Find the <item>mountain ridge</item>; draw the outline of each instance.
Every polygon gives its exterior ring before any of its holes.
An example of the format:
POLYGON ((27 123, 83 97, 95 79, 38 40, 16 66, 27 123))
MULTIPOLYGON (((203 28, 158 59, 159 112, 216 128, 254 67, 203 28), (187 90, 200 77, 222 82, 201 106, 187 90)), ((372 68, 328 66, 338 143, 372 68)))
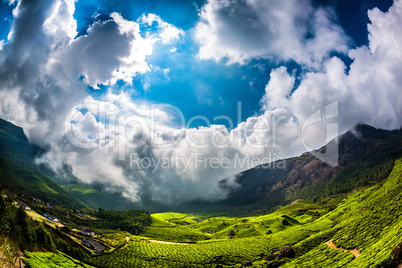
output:
MULTIPOLYGON (((77 182, 73 182, 57 188, 56 192, 68 193, 72 200, 77 200, 78 203, 88 203, 93 208, 103 207, 109 209, 129 209, 137 206, 141 206, 156 212, 171 210, 186 211, 201 210, 215 211, 231 209, 236 213, 246 213, 262 211, 270 211, 276 207, 285 205, 295 200, 300 199, 318 200, 329 196, 347 193, 358 187, 380 182, 385 178, 374 176, 366 180, 362 179, 349 185, 355 178, 350 177, 358 169, 364 168, 370 170, 380 169, 385 172, 378 172, 384 174, 390 171, 392 161, 402 154, 402 130, 388 130, 378 129, 365 124, 358 124, 351 130, 336 138, 326 145, 320 148, 318 152, 324 153, 327 147, 335 142, 339 142, 339 166, 333 167, 319 160, 310 153, 306 152, 299 156, 280 160, 268 164, 264 164, 237 174, 234 180, 241 186, 234 189, 228 185, 226 178, 220 181, 219 186, 230 191, 226 199, 215 202, 209 202, 197 200, 177 205, 160 204, 156 201, 148 204, 131 203, 116 195, 102 192, 100 186, 83 185, 77 182), (285 165, 282 169, 278 162, 283 160, 285 165), (341 189, 339 185, 341 181, 346 182, 341 189)), ((46 176, 46 182, 54 187, 53 180, 49 178, 49 172, 40 175, 42 167, 38 167, 34 162, 35 157, 41 154, 44 150, 28 142, 22 128, 4 120, 0 119, 0 154, 12 162, 16 167, 29 168, 37 172, 39 176, 46 176)))
POLYGON ((23 130, 23 128, 15 125, 5 120, 0 118, 0 150, 1 154, 8 158, 8 159, 15 164, 24 166, 29 167, 34 169, 38 169, 38 166, 34 162, 35 157, 43 153, 43 149, 29 142, 29 141, 23 130))
MULTIPOLYGON (((391 170, 391 162, 402 154, 402 130, 389 130, 377 129, 371 126, 364 124, 358 124, 351 130, 338 137, 319 149, 318 152, 324 152, 331 143, 338 142, 339 146, 339 166, 333 167, 317 159, 311 153, 306 152, 299 156, 281 160, 286 162, 285 168, 281 169, 275 168, 278 166, 276 162, 262 165, 256 167, 237 174, 235 180, 241 187, 231 191, 228 198, 220 202, 219 205, 251 205, 257 211, 259 206, 265 206, 271 209, 278 205, 286 204, 299 198, 306 198, 305 194, 301 194, 302 191, 313 190, 311 194, 316 194, 317 188, 339 181, 343 173, 352 172, 361 161, 368 163, 369 168, 374 169, 383 167, 383 169, 391 170), (387 159, 389 159, 389 165, 386 164, 387 159)), ((362 180, 346 189, 337 192, 337 194, 347 193, 355 187, 359 187, 367 185, 372 182, 362 180)), ((376 184, 386 178, 373 178, 376 184)), ((221 187, 227 187, 225 179, 220 182, 221 187)), ((322 194, 320 198, 326 197, 329 195, 322 194)), ((350 180, 355 179, 350 176, 350 180)))

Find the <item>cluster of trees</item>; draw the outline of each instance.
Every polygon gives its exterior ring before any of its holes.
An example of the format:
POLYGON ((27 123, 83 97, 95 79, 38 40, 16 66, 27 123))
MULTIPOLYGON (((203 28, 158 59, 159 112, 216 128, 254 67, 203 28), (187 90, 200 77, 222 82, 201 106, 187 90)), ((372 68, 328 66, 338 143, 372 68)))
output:
POLYGON ((16 244, 23 250, 30 250, 36 247, 38 247, 50 250, 54 250, 54 244, 52 239, 52 235, 45 229, 42 223, 38 223, 29 218, 26 213, 22 207, 17 208, 16 206, 7 204, 2 196, 0 199, 0 235, 3 237, 7 237, 16 244))
POLYGON ((1 195, 0 200, 0 239, 5 241, 13 247, 15 252, 19 250, 37 251, 39 250, 54 251, 58 250, 63 252, 78 259, 83 260, 85 256, 84 252, 80 249, 73 246, 64 240, 62 230, 56 229, 56 230, 46 226, 42 223, 29 218, 25 211, 22 207, 17 208, 12 202, 7 202, 1 195))
POLYGON ((378 155, 380 156, 375 156, 368 159, 365 159, 358 163, 349 167, 343 169, 329 181, 323 184, 311 185, 305 187, 294 191, 290 199, 295 200, 300 198, 305 199, 316 200, 334 195, 347 193, 355 189, 366 186, 370 186, 385 180, 391 172, 394 165, 394 159, 386 155, 378 155))
POLYGON ((58 250, 81 261, 85 261, 86 260, 86 256, 84 252, 81 248, 74 246, 74 241, 73 243, 62 230, 68 227, 62 227, 62 228, 54 230, 55 241, 55 245, 57 249, 58 250), (66 241, 70 241, 70 243, 68 242, 66 241))
POLYGON ((117 211, 98 209, 100 210, 96 213, 96 217, 100 219, 96 224, 98 228, 107 229, 112 229, 116 230, 119 229, 122 231, 126 231, 132 234, 137 235, 144 231, 146 227, 150 225, 152 221, 150 215, 147 211, 143 210, 135 210, 117 211))

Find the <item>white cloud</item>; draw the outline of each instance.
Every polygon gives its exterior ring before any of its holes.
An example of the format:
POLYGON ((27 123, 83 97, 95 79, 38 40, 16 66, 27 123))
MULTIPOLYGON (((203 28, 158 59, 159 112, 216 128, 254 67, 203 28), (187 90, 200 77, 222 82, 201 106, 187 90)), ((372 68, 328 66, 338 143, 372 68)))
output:
POLYGON ((149 84, 151 83, 147 83, 147 82, 143 84, 144 91, 149 91, 151 85, 149 84))
POLYGON ((372 23, 368 25, 369 35, 369 45, 349 50, 348 54, 353 60, 348 73, 346 73, 346 66, 339 58, 334 57, 324 63, 323 72, 309 72, 305 73, 298 87, 291 92, 294 86, 295 77, 289 74, 283 66, 272 71, 270 80, 266 87, 266 93, 262 100, 263 110, 271 110, 279 107, 288 109, 298 122, 302 122, 315 111, 334 101, 339 101, 339 120, 341 132, 348 130, 356 124, 362 122, 378 127, 395 129, 402 127, 402 97, 400 93, 402 86, 402 77, 398 74, 402 73, 402 31, 399 26, 402 21, 402 1, 396 1, 386 14, 376 9, 369 11, 369 17, 372 23))
POLYGON ((203 59, 212 59, 218 61, 226 58, 228 64, 237 63, 243 64, 255 58, 263 58, 273 60, 283 60, 287 61, 292 59, 299 63, 318 69, 331 51, 346 53, 348 48, 347 44, 348 40, 342 28, 334 22, 336 17, 331 10, 320 8, 314 9, 309 0, 270 1, 260 0, 230 0, 226 1, 216 0, 209 0, 202 8, 200 12, 200 20, 195 29, 195 39, 200 44, 199 57, 203 59))
POLYGON ((290 76, 287 72, 286 67, 283 66, 276 69, 271 72, 270 77, 269 84, 267 84, 265 90, 265 94, 261 102, 263 110, 268 110, 280 107, 286 107, 287 98, 289 97, 292 90, 294 86, 295 81, 295 77, 290 76))
POLYGON ((163 68, 163 72, 166 79, 167 77, 168 81, 170 79, 169 76, 170 69, 169 68, 165 68, 164 70, 163 68))
MULTIPOLYGON (((88 85, 95 86, 99 83, 114 84, 119 78, 131 84, 133 76, 150 70, 145 58, 152 53, 153 44, 157 41, 154 37, 142 38, 138 23, 126 20, 116 13, 111 14, 112 20, 94 23, 88 30, 88 34, 77 37, 77 24, 73 16, 75 9, 73 0, 56 0, 52 2, 31 2, 19 1, 13 12, 14 19, 12 23, 8 42, 4 44, 0 53, 0 116, 24 127, 30 141, 51 150, 41 159, 51 165, 56 170, 60 170, 66 164, 71 166, 74 175, 84 182, 102 182, 111 189, 116 188, 132 200, 138 200, 138 185, 124 173, 124 169, 114 162, 118 155, 115 150, 105 147, 96 149, 82 150, 75 147, 66 140, 64 120, 68 111, 75 105, 89 99, 85 90, 88 85), (85 77, 83 81, 77 81, 83 73, 85 77)), ((104 124, 95 120, 94 114, 90 112, 75 118, 76 122, 70 125, 74 136, 78 141, 85 142, 101 141, 103 145, 113 142, 112 138, 119 135, 114 129, 107 133, 104 124)), ((138 113, 137 118, 141 118, 144 111, 140 105, 132 103, 126 93, 109 97, 119 106, 119 110, 127 114, 138 113)), ((159 22, 163 27, 161 34, 172 30, 167 23, 161 20, 159 22)), ((160 123, 167 118, 162 111, 155 111, 160 123)), ((171 34, 164 39, 172 42, 178 38, 171 34)), ((135 124, 130 132, 131 136, 135 135, 135 124)))
MULTIPOLYGON (((96 88, 98 84, 114 84, 119 80, 124 80, 127 84, 132 84, 132 78, 139 73, 144 73, 150 70, 145 58, 153 53, 154 38, 143 38, 140 33, 139 25, 135 22, 126 20, 118 13, 111 14, 112 20, 101 22, 95 22, 88 30, 88 34, 73 39, 68 35, 69 41, 67 46, 58 47, 52 53, 48 69, 53 70, 59 65, 70 80, 78 79, 82 74, 84 77, 84 82, 96 88)), ((56 33, 61 34, 57 29, 56 33)))
POLYGON ((146 15, 145 14, 138 20, 142 23, 147 24, 150 26, 155 22, 157 23, 157 27, 161 30, 156 38, 160 40, 163 44, 170 44, 174 41, 180 39, 180 37, 184 36, 184 32, 183 30, 176 27, 175 26, 164 21, 157 15, 152 13, 150 13, 146 15))
POLYGON ((11 5, 15 3, 17 1, 15 0, 7 0, 9 1, 5 1, 9 3, 9 5, 11 5))
POLYGON ((76 27, 77 29, 77 23, 73 16, 75 9, 75 0, 57 0, 53 5, 43 25, 43 29, 45 33, 55 38, 54 43, 55 45, 59 45, 64 40, 68 41, 74 38, 77 34, 76 27))
POLYGON ((129 21, 123 19, 120 14, 114 13, 110 16, 118 23, 119 27, 123 33, 131 33, 134 37, 131 43, 130 55, 122 59, 123 64, 113 72, 113 78, 111 83, 115 83, 117 80, 121 79, 125 81, 130 84, 132 84, 132 77, 139 73, 144 73, 150 70, 148 65, 146 61, 146 56, 152 55, 153 49, 153 44, 157 41, 152 38, 142 38, 140 34, 139 26, 137 23, 129 21))
POLYGON ((142 74, 151 70, 146 60, 148 56, 152 55, 154 44, 159 41, 163 43, 171 43, 179 38, 184 34, 183 31, 162 20, 157 16, 152 14, 141 17, 146 19, 150 24, 153 20, 157 21, 161 30, 155 35, 148 35, 142 37, 139 22, 125 20, 119 13, 111 13, 112 20, 101 22, 96 22, 87 30, 88 34, 74 38, 76 34, 76 22, 73 17, 74 9, 74 2, 65 3, 60 0, 55 3, 51 10, 49 17, 45 20, 44 25, 45 33, 55 39, 52 43, 55 47, 49 60, 48 69, 53 70, 59 66, 70 80, 78 79, 82 74, 84 77, 84 82, 97 89, 97 84, 114 84, 119 80, 124 80, 127 84, 132 85, 132 79, 138 74, 142 74), (64 18, 63 20, 57 20, 60 16, 64 18), (60 42, 66 42, 63 46, 60 42))

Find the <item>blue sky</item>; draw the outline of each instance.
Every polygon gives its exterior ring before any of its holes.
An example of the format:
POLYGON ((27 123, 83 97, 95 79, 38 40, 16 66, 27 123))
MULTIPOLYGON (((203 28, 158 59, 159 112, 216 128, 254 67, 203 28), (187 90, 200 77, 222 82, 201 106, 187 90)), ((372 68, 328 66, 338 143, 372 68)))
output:
MULTIPOLYGON (((269 75, 272 69, 282 65, 288 66, 289 72, 295 71, 297 78, 303 70, 297 62, 291 60, 276 62, 264 59, 252 59, 247 64, 241 65, 237 64, 227 65, 225 61, 201 60, 196 57, 200 46, 193 40, 193 30, 199 19, 199 11, 206 1, 164 1, 160 0, 144 1, 100 1, 90 0, 76 2, 74 17, 77 21, 77 28, 78 36, 87 34, 87 29, 96 21, 110 19, 109 15, 114 12, 120 13, 125 19, 135 21, 144 14, 153 13, 158 15, 165 21, 185 31, 185 36, 175 44, 177 53, 169 53, 169 46, 162 45, 156 46, 153 55, 147 57, 147 62, 162 69, 169 68, 168 78, 161 72, 153 71, 133 77, 134 85, 117 87, 120 91, 122 87, 131 94, 132 98, 141 101, 161 103, 166 103, 177 106, 187 118, 197 115, 202 115, 206 117, 212 122, 214 117, 220 115, 226 115, 237 121, 237 102, 242 102, 242 121, 255 114, 260 114, 260 101, 265 92, 265 86, 269 79, 269 75)), ((313 5, 330 7, 336 12, 339 23, 352 40, 351 47, 367 45, 368 41, 367 34, 368 10, 376 7, 385 12, 392 4, 392 0, 361 0, 351 1, 345 0, 333 1, 314 1, 313 5)), ((16 3, 9 5, 6 1, 2 1, 0 13, 1 25, 1 39, 6 40, 12 20, 12 10, 16 3)), ((101 90, 89 90, 93 96, 100 96, 108 87, 101 86, 101 90)), ((206 124, 201 120, 196 120, 190 125, 194 127, 206 124)), ((351 61, 347 56, 337 54, 344 59, 345 64, 349 65, 351 61)), ((227 125, 223 120, 219 122, 227 125)))
MULTIPOLYGON (((192 30, 199 19, 198 13, 205 1, 154 1, 79 1, 76 5, 76 11, 74 16, 77 20, 80 34, 84 34, 89 26, 94 22, 94 14, 99 13, 106 15, 116 12, 121 13, 124 18, 135 21, 144 13, 156 13, 164 20, 186 31, 185 40, 180 40, 177 46, 177 53, 172 54, 163 46, 156 48, 155 53, 147 59, 150 64, 161 67, 162 69, 169 68, 169 79, 159 72, 150 72, 134 77, 134 85, 132 97, 136 99, 162 103, 168 103, 179 107, 187 118, 201 114, 206 117, 212 122, 214 117, 220 115, 227 115, 236 121, 237 115, 237 102, 242 101, 242 121, 256 113, 260 113, 260 101, 265 92, 264 88, 268 81, 270 71, 279 65, 286 65, 291 70, 295 70, 298 75, 301 71, 301 67, 293 61, 276 64, 266 60, 253 60, 249 63, 241 66, 237 64, 228 66, 223 62, 217 62, 210 60, 197 60, 198 44, 193 41, 192 30), (149 84, 149 90, 144 90, 144 84, 149 84)), ((393 4, 391 0, 380 1, 370 0, 344 1, 316 1, 315 5, 332 7, 336 12, 341 26, 354 42, 353 46, 367 45, 368 41, 367 34, 368 10, 377 7, 385 12, 393 4)), ((192 126, 205 125, 202 121, 198 120, 193 122, 192 126)), ((344 56, 345 63, 350 64, 351 60, 344 56)), ((222 120, 216 123, 226 123, 222 120)))
MULTIPOLYGON (((163 20, 176 26, 186 31, 185 37, 176 44, 177 52, 172 54, 165 45, 156 47, 154 54, 146 59, 149 63, 162 69, 169 68, 168 80, 162 72, 150 72, 134 77, 134 87, 131 91, 134 99, 163 103, 167 103, 177 106, 187 118, 197 115, 206 116, 212 123, 214 116, 225 115, 237 120, 237 102, 242 101, 242 121, 257 112, 260 107, 259 103, 269 76, 270 64, 263 61, 254 61, 245 66, 234 65, 228 66, 221 62, 197 60, 198 46, 193 40, 192 30, 198 20, 198 11, 205 1, 122 1, 117 3, 108 1, 77 2, 75 17, 77 19, 79 32, 84 35, 86 30, 94 21, 93 15, 97 13, 108 14, 115 12, 120 12, 125 19, 136 20, 143 14, 152 13, 158 14, 163 20), (144 90, 144 84, 149 85, 149 90, 144 90)), ((206 124, 201 120, 195 120, 191 126, 195 127, 206 124)), ((216 123, 228 124, 224 121, 216 121, 216 123)))

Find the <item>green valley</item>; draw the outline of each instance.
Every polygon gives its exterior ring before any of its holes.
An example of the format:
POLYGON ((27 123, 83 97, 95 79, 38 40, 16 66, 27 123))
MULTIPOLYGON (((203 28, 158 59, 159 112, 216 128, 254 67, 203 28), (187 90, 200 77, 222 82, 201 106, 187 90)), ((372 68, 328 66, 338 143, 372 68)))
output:
MULTIPOLYGON (((402 159, 398 159, 387 180, 381 185, 364 188, 347 195, 333 210, 322 204, 313 205, 299 200, 268 215, 236 218, 230 217, 208 217, 196 223, 186 222, 185 227, 181 224, 172 225, 173 221, 187 217, 187 215, 168 213, 153 215, 154 222, 149 228, 160 229, 160 233, 146 231, 142 237, 131 236, 127 246, 115 252, 92 258, 91 263, 108 267, 181 267, 240 267, 238 265, 259 267, 393 267, 402 260, 402 159), (295 254, 281 257, 281 250, 289 244, 295 254), (170 241, 179 242, 187 241, 189 243, 163 243, 168 236, 170 241), (326 244, 331 240, 338 248, 334 249, 326 244), (357 256, 350 252, 352 250, 358 252, 357 256), (166 221, 166 227, 162 226, 162 221, 166 221), (185 236, 184 228, 189 230, 185 236), (201 232, 204 230, 212 230, 212 232, 201 232)), ((191 219, 198 215, 189 215, 191 219)))

